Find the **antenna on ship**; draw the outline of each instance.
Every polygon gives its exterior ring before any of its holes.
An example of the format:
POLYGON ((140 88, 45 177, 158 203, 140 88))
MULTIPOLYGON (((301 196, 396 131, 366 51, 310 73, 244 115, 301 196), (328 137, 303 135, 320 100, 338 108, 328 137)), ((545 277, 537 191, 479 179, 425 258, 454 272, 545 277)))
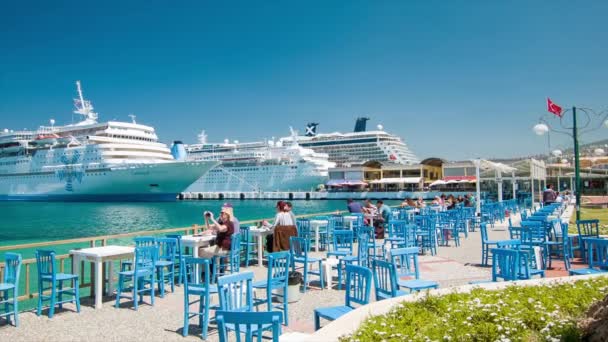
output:
POLYGON ((198 140, 200 144, 206 144, 207 142, 207 135, 205 131, 206 130, 202 130, 198 135, 198 140))
POLYGON ((97 113, 93 112, 93 107, 90 101, 84 99, 80 81, 76 81, 78 95, 78 99, 74 99, 74 104, 77 109, 73 113, 78 114, 85 116, 85 121, 87 121, 95 124, 98 117, 97 113))
POLYGON ((295 130, 294 130, 292 126, 289 126, 290 132, 291 132, 291 136, 293 143, 294 146, 298 146, 297 138, 298 134, 299 133, 295 130))
POLYGON ((136 115, 132 114, 127 115, 131 118, 133 124, 136 124, 136 115))

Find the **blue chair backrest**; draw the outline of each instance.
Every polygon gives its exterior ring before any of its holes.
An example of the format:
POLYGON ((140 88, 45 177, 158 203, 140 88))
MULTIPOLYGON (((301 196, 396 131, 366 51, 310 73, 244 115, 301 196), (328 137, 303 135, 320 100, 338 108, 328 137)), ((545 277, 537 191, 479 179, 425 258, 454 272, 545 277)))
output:
POLYGON ((151 236, 145 236, 141 237, 135 237, 134 240, 136 246, 152 246, 156 244, 156 238, 151 236))
POLYGON ((155 264, 158 259, 158 246, 137 246, 135 249, 135 274, 142 270, 149 270, 154 271, 155 264))
POLYGON ((238 234, 240 234, 241 240, 240 242, 245 244, 251 242, 250 229, 250 227, 245 225, 243 226, 241 226, 238 234))
POLYGON ((14 253, 6 253, 4 257, 5 257, 5 262, 4 271, 3 275, 2 282, 15 285, 19 285, 20 267, 21 269, 22 258, 20 254, 14 253))
POLYGON ((391 237, 404 238, 405 238, 405 233, 407 222, 408 221, 402 220, 394 220, 388 225, 390 228, 389 234, 391 237))
POLYGON ((588 258, 589 268, 599 267, 603 269, 608 268, 608 239, 594 238, 586 238, 583 240, 586 245, 588 249, 588 258))
MULTIPOLYGON (((221 311, 216 311, 216 321, 218 326, 219 338, 219 342, 228 342, 228 331, 227 326, 240 327, 235 332, 238 336, 236 340, 240 341, 240 331, 245 332, 245 342, 253 342, 253 331, 261 332, 265 328, 269 326, 272 327, 272 342, 278 342, 281 334, 281 325, 283 321, 283 313, 279 311, 261 312, 243 312, 221 311)), ((262 333, 257 333, 257 341, 262 342, 262 333)))
POLYGON ((397 297, 398 286, 395 265, 389 262, 382 260, 377 260, 377 259, 372 262, 374 282, 376 297, 377 301, 388 298, 397 297))
POLYGON ((310 238, 311 236, 310 220, 308 219, 302 218, 296 220, 296 224, 298 231, 298 236, 303 237, 310 238))
POLYGON ((369 304, 372 278, 372 273, 370 269, 364 267, 348 264, 346 266, 346 291, 345 306, 353 307, 352 303, 363 305, 369 304))
POLYGON ((592 219, 590 220, 577 220, 576 223, 579 236, 584 237, 599 237, 599 219, 592 219))
POLYGON ((182 247, 181 243, 182 235, 176 234, 168 234, 164 236, 167 238, 173 238, 177 240, 177 248, 176 252, 180 257, 182 253, 182 247))
POLYGON ((174 238, 157 238, 158 250, 158 256, 157 260, 174 261, 177 253, 178 240, 174 238))
POLYGON ((268 261, 267 278, 271 283, 276 284, 282 284, 287 283, 288 279, 289 269, 291 265, 291 257, 290 252, 286 251, 268 253, 268 261))
POLYGON ((301 237, 290 237, 290 251, 292 260, 293 260, 297 257, 298 258, 302 258, 306 259, 308 256, 308 239, 301 237))
MULTIPOLYGON (((182 272, 184 281, 184 289, 185 297, 187 300, 190 290, 197 287, 201 287, 208 288, 210 283, 210 265, 211 259, 203 258, 185 257, 184 260, 182 272), (196 268, 197 265, 202 273, 203 271, 203 276, 198 278, 200 278, 199 282, 190 281, 187 274, 188 270, 192 270, 196 268)), ((210 295, 209 291, 206 291, 207 298, 210 295)))
POLYGON ((490 239, 488 239, 487 224, 485 223, 481 223, 480 225, 480 229, 482 241, 486 241, 490 239))
POLYGON ((521 235, 522 242, 528 243, 535 242, 541 242, 546 241, 547 235, 547 231, 545 227, 545 223, 540 221, 526 221, 521 221, 522 230, 521 235))
POLYGON ((507 281, 513 281, 518 279, 521 265, 519 251, 511 249, 501 248, 492 249, 492 280, 496 282, 499 277, 507 281))
POLYGON ((235 233, 231 235, 231 244, 230 251, 228 256, 230 265, 231 273, 235 273, 240 271, 241 241, 241 232, 235 233))
POLYGON ((367 267, 371 266, 369 264, 369 244, 370 240, 368 239, 368 235, 365 233, 361 233, 358 237, 359 240, 358 247, 357 261, 359 266, 367 267))
POLYGON ((353 231, 349 230, 338 230, 333 232, 333 238, 332 242, 334 251, 347 251, 352 254, 353 246, 353 231))
POLYGON ((328 218, 328 228, 330 231, 338 229, 343 229, 344 227, 344 221, 343 216, 339 215, 333 215, 328 218))
POLYGON ((418 255, 419 251, 418 247, 408 247, 404 248, 397 248, 391 250, 391 261, 395 267, 397 271, 399 276, 413 276, 417 279, 419 279, 419 272, 418 255))
POLYGON ((43 276, 51 276, 53 281, 55 281, 56 271, 55 256, 55 252, 50 250, 37 250, 36 252, 37 272, 40 280, 43 276))
POLYGON ((252 311, 253 306, 252 283, 254 275, 253 272, 245 272, 243 273, 236 273, 219 277, 217 282, 220 301, 220 310, 230 311, 247 312, 252 311))

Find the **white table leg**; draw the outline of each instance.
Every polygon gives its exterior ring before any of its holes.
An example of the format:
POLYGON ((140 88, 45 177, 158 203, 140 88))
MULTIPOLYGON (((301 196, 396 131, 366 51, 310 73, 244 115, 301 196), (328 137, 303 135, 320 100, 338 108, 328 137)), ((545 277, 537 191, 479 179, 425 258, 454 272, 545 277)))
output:
MULTIPOLYGON (((79 255, 73 255, 72 260, 72 273, 78 276, 79 276, 80 272, 80 267, 81 259, 79 255)), ((79 278, 80 282, 83 282, 83 280, 79 278)))
POLYGON ((319 252, 319 240, 320 238, 319 233, 319 229, 320 225, 315 225, 315 252, 319 252))
POLYGON ((326 262, 325 264, 324 262, 324 272, 326 288, 329 289, 333 288, 332 287, 332 266, 330 263, 326 262))
POLYGON ((109 260, 108 262, 107 260, 108 266, 108 295, 112 295, 114 291, 113 272, 114 272, 113 267, 114 269, 114 262, 113 260, 109 260))
POLYGON ((101 309, 102 307, 102 284, 103 280, 102 267, 103 264, 101 260, 97 260, 95 263, 95 308, 97 309, 101 309))
MULTIPOLYGON (((196 264, 194 268, 194 281, 195 283, 199 283, 200 273, 200 269, 199 264, 196 264)), ((194 258, 198 258, 199 256, 199 249, 197 245, 195 245, 191 248, 193 248, 193 256, 194 258)))
POLYGON ((263 259, 262 261, 263 255, 263 235, 261 234, 256 234, 257 246, 257 250, 258 266, 262 267, 263 265, 263 259))

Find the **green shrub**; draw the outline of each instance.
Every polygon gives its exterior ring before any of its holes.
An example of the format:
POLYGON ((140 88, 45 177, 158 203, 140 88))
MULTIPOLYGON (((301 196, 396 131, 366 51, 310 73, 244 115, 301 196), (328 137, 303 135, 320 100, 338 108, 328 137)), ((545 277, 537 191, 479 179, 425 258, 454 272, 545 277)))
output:
POLYGON ((558 341, 580 341, 580 334, 576 326, 577 320, 593 302, 604 298, 608 289, 608 277, 601 277, 564 284, 554 284, 522 287, 510 286, 505 289, 491 291, 478 288, 467 294, 454 293, 442 296, 427 296, 416 302, 403 302, 385 315, 369 317, 354 334, 341 338, 342 341, 558 341))

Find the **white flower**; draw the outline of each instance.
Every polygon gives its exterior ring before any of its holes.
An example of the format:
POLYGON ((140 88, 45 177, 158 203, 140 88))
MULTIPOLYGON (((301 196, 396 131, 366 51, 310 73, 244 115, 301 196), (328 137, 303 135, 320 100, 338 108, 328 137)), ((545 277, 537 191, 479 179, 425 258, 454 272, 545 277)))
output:
POLYGON ((535 302, 535 300, 534 299, 530 297, 529 299, 528 297, 528 303, 530 303, 530 304, 535 302))

